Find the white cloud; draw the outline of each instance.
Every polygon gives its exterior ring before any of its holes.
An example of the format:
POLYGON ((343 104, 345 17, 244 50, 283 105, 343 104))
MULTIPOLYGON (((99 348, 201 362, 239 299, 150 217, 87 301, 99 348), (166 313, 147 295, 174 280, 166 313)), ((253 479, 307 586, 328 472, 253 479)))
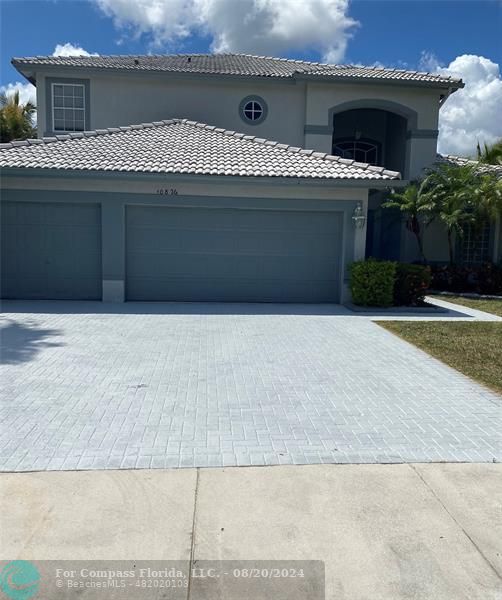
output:
POLYGON ((419 63, 419 70, 429 72, 435 72, 442 66, 439 60, 433 52, 427 51, 422 51, 421 56, 419 63))
POLYGON ((20 103, 24 104, 29 101, 35 104, 36 98, 36 88, 30 83, 14 82, 16 83, 9 83, 6 85, 0 87, 0 92, 4 93, 7 95, 11 95, 17 91, 19 91, 20 103))
POLYGON ((117 27, 127 29, 138 37, 144 34, 151 36, 153 46, 174 48, 194 33, 209 35, 212 41, 211 49, 216 52, 241 52, 279 55, 296 50, 313 50, 321 53, 325 60, 332 62, 342 61, 350 35, 358 23, 348 16, 349 0, 94 0, 103 12, 113 19, 117 27))
POLYGON ((82 46, 75 45, 69 42, 62 44, 57 44, 52 55, 53 56, 60 56, 64 57, 73 56, 98 56, 98 53, 90 53, 81 47, 82 46))
MULTIPOLYGON (((456 58, 446 67, 440 67, 437 63, 432 71, 462 78, 465 84, 465 88, 457 91, 447 100, 440 112, 439 131, 439 151, 443 153, 456 154, 464 156, 475 156, 477 143, 490 145, 502 137, 502 79, 499 65, 484 57, 475 55, 461 55, 456 58)), ((433 55, 428 55, 428 60, 434 60, 433 55)))

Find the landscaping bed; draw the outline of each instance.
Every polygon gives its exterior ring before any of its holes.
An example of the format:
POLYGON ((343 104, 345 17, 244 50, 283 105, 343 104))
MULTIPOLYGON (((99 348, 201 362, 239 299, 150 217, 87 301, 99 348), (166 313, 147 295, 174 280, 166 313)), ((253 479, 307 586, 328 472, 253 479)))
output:
POLYGON ((385 321, 378 324, 466 375, 502 394, 502 323, 492 322, 474 322, 476 323, 385 321))

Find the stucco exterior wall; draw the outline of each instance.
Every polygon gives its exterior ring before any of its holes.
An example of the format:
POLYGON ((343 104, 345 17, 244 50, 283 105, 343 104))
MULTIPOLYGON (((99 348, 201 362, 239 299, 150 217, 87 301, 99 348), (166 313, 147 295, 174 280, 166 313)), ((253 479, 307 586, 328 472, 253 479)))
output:
MULTIPOLYGON (((90 90, 90 125, 85 128, 94 129, 121 126, 172 118, 185 118, 286 143, 295 146, 304 146, 304 115, 305 93, 303 84, 264 82, 253 80, 240 81, 208 78, 202 80, 169 78, 165 77, 109 76, 99 74, 88 77, 90 90), (265 100, 268 110, 267 117, 263 123, 256 125, 247 124, 239 115, 239 104, 246 96, 257 95, 265 100)), ((45 106, 45 81, 55 74, 45 75, 37 80, 37 99, 39 103, 39 134, 51 134, 52 123, 45 106)), ((78 78, 85 79, 85 75, 80 74, 78 78)))
POLYGON ((401 109, 408 115, 406 148, 402 150, 405 155, 402 161, 394 157, 393 162, 404 165, 403 176, 413 178, 434 161, 436 152, 439 103, 440 90, 402 85, 362 84, 347 84, 338 82, 280 81, 253 78, 231 79, 216 76, 203 78, 166 75, 124 74, 54 70, 37 73, 37 93, 39 136, 52 135, 50 111, 47 101, 46 81, 56 77, 88 79, 90 100, 88 129, 122 126, 175 117, 191 119, 293 145, 328 152, 332 152, 333 112, 343 105, 357 101, 368 108, 401 109), (245 96, 258 95, 264 99, 268 108, 267 118, 259 125, 251 125, 243 121, 239 113, 239 105, 245 96))
POLYGON ((305 111, 306 127, 305 146, 316 142, 325 151, 331 144, 333 125, 333 114, 341 109, 348 110, 355 107, 350 104, 356 102, 358 107, 379 108, 391 111, 402 111, 402 115, 407 117, 407 140, 404 161, 403 176, 407 178, 417 177, 425 167, 429 166, 434 162, 437 149, 437 135, 440 90, 392 85, 372 84, 339 84, 313 83, 309 82, 307 86, 305 111))
POLYGON ((353 100, 371 100, 376 99, 401 104, 417 112, 418 117, 416 127, 422 129, 436 129, 438 123, 439 91, 435 90, 393 85, 372 84, 314 83, 309 82, 307 89, 306 123, 312 125, 330 125, 329 118, 329 109, 353 100))

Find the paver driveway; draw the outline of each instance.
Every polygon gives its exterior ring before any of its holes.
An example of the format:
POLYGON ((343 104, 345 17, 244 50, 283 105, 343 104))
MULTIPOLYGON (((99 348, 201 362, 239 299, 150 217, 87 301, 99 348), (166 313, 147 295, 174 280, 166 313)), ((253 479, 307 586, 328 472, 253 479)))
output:
POLYGON ((501 459, 502 399, 376 325, 367 316, 354 316, 342 307, 151 304, 104 305, 97 303, 7 303, 2 321, 2 417, 0 463, 1 470, 85 469, 340 462, 491 461, 501 459))

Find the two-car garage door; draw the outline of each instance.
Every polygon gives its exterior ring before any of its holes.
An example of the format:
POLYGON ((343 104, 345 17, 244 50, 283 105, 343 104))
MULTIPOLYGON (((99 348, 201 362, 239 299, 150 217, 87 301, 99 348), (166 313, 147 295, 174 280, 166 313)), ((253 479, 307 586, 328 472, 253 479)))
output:
MULTIPOLYGON (((339 302, 343 218, 341 212, 323 211, 148 206, 125 205, 125 243, 113 254, 123 260, 116 270, 125 269, 126 300, 153 301, 339 302)), ((100 203, 2 201, 2 239, 1 290, 3 298, 101 299, 102 276, 102 240, 107 236, 106 227, 102 231, 100 203)), ((111 235, 109 242, 123 244, 111 235)))
POLYGON ((290 302, 332 302, 338 300, 342 230, 342 215, 337 212, 295 211, 157 207, 151 206, 128 206, 126 216, 126 296, 128 300, 179 301, 290 302))

